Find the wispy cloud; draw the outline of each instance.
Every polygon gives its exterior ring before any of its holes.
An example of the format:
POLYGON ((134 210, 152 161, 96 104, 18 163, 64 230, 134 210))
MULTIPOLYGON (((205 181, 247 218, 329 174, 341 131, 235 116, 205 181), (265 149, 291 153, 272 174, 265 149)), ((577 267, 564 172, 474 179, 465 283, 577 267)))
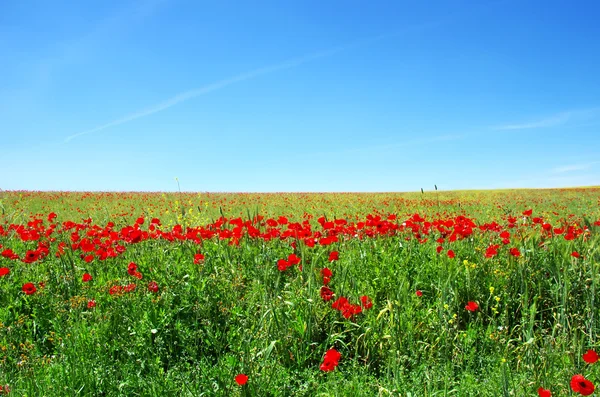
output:
POLYGON ((582 171, 590 169, 594 165, 600 163, 600 162, 596 161, 595 161, 587 163, 579 164, 568 165, 557 167, 552 170, 555 173, 565 173, 578 171, 582 171))
POLYGON ((555 127, 568 124, 572 124, 574 122, 583 122, 595 119, 600 115, 600 107, 596 107, 592 108, 589 108, 565 111, 540 119, 526 122, 494 126, 492 129, 497 130, 517 130, 530 129, 555 127))
POLYGON ((208 93, 224 88, 233 84, 252 79, 260 76, 278 71, 295 67, 307 62, 334 54, 347 48, 349 46, 345 46, 314 53, 299 58, 293 59, 280 63, 260 68, 209 84, 200 88, 183 92, 176 95, 162 102, 147 108, 130 114, 123 117, 85 131, 71 135, 65 138, 65 143, 70 141, 75 138, 104 130, 113 127, 163 111, 185 101, 189 100, 208 93))
POLYGON ((512 124, 497 126, 493 128, 496 130, 516 130, 538 128, 552 127, 561 125, 566 123, 570 120, 572 116, 572 112, 563 112, 550 117, 535 121, 533 121, 517 124, 512 124))
POLYGON ((238 83, 271 73, 299 66, 300 65, 321 58, 328 57, 345 50, 370 44, 416 30, 420 30, 431 27, 436 25, 436 23, 428 23, 407 28, 403 30, 364 38, 340 46, 294 58, 280 63, 267 66, 243 73, 212 83, 200 88, 183 92, 155 105, 124 116, 91 129, 74 134, 65 138, 65 143, 82 136, 98 132, 130 122, 163 111, 183 102, 229 86, 238 83))

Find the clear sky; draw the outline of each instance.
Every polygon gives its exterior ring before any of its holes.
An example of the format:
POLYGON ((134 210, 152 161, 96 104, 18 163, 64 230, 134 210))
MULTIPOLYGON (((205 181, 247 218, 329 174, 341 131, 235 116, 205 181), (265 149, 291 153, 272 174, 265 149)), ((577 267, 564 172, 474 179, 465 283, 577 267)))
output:
POLYGON ((176 176, 184 191, 414 191, 421 189, 466 189, 600 185, 600 2, 561 0, 337 1, 143 0, 93 1, 0 1, 0 189, 177 191, 176 176))

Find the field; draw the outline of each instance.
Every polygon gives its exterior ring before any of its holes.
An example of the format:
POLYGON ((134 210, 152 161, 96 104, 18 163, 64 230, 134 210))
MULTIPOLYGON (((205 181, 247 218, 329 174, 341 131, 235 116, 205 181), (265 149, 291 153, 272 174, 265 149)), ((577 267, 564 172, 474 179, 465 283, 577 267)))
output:
POLYGON ((543 396, 589 395, 600 380, 600 367, 594 352, 600 352, 599 274, 600 188, 577 189, 438 192, 395 194, 285 194, 0 192, 0 395, 34 396, 543 396))

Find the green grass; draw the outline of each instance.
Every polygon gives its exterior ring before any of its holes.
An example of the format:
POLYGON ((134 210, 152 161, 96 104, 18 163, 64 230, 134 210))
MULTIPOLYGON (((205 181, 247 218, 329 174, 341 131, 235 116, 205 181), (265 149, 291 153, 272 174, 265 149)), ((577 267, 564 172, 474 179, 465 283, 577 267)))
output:
MULTIPOLYGON (((1 192, 0 251, 10 248, 21 257, 47 240, 49 255, 32 263, 0 257, 0 267, 9 267, 10 274, 0 277, 0 385, 8 384, 14 396, 157 396, 534 396, 539 386, 551 389, 554 396, 570 395, 570 376, 580 373, 595 383, 600 381, 600 364, 586 364, 581 357, 587 349, 599 349, 600 318, 597 293, 599 262, 598 189, 386 194, 181 194, 1 192), (355 235, 338 231, 339 241, 330 245, 309 247, 302 238, 253 238, 244 233, 235 245, 230 238, 176 239, 149 239, 134 243, 124 242, 120 230, 144 216, 142 230, 147 231, 152 217, 160 218, 162 231, 211 224, 223 216, 229 220, 239 217, 244 221, 264 216, 255 226, 262 233, 270 229, 265 220, 285 215, 291 223, 307 220, 313 230, 324 233, 316 218, 343 219, 355 224, 366 221, 368 215, 398 215, 390 224, 401 225, 416 212, 430 222, 467 217, 478 226, 488 224, 487 231, 476 227, 468 237, 451 242, 447 235, 440 253, 436 250, 441 233, 434 226, 426 232, 407 228, 396 233, 367 235, 360 228, 355 235), (100 242, 111 239, 106 223, 115 222, 113 240, 127 249, 117 257, 86 262, 80 248, 72 249, 72 233, 78 229, 79 240, 94 232, 100 242), (363 294, 372 298, 373 306, 348 320, 330 305, 341 295, 356 305, 363 294), (17 227, 36 228, 27 223, 36 217, 43 220, 42 232, 56 222, 54 233, 24 242, 17 227), (333 347, 343 355, 334 372, 319 370, 325 352, 333 347), (333 270, 330 286, 337 296, 327 303, 320 297, 323 267, 333 270), (302 263, 279 272, 277 262, 295 252, 302 263), (566 232, 545 237, 537 217, 566 232), (111 286, 137 284, 133 292, 110 295, 111 286), (27 281, 36 284, 37 292, 27 296, 20 289, 27 281), (142 280, 127 273, 129 262, 137 263, 142 280), (250 376, 247 384, 239 387, 233 379, 240 372, 250 376), (485 253, 490 244, 499 244, 498 255, 486 258, 485 253), (479 309, 473 313, 464 309, 468 301, 478 301, 479 309), (510 231, 509 243, 504 246, 498 234, 510 231), (62 232, 66 220, 81 226, 62 232), (147 289, 150 280, 159 285, 157 294, 147 289), (576 236, 571 241, 563 238, 571 226, 576 236), (328 261, 331 251, 339 251, 338 261, 328 261), (81 281, 84 272, 94 276, 88 284, 81 281), (203 253, 204 261, 194 264, 194 254, 203 253), (511 247, 520 249, 521 257, 508 254, 511 247), (60 242, 64 243, 64 255, 56 256, 60 242), (51 211, 58 215, 53 223, 46 218, 51 211), (522 215, 526 209, 534 209, 530 218, 522 215), (455 258, 448 258, 448 249, 455 251, 455 258), (578 260, 571 255, 574 250, 582 255, 578 260), (86 307, 93 298, 97 307, 86 307)), ((234 224, 225 223, 221 229, 235 230, 234 224)))

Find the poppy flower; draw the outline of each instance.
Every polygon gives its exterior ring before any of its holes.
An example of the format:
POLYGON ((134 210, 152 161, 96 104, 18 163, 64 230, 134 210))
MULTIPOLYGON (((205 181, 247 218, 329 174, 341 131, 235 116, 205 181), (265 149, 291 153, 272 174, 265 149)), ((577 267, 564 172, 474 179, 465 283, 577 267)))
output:
POLYGON ((0 277, 7 275, 10 273, 10 269, 6 267, 2 267, 1 269, 0 267, 0 277))
POLYGON ((472 312, 474 312, 478 310, 479 306, 476 302, 472 301, 469 301, 465 307, 466 310, 472 312))
POLYGON ((515 257, 519 257, 521 254, 518 248, 513 248, 515 247, 511 248, 510 249, 509 251, 511 255, 515 257))
POLYGON ((132 275, 132 276, 136 273, 137 269, 137 265, 133 262, 130 262, 128 266, 128 271, 127 269, 128 274, 132 275))
POLYGON ((329 349, 325 354, 324 359, 321 365, 320 364, 320 369, 327 372, 329 371, 333 371, 338 365, 341 358, 341 354, 334 349, 329 349))
POLYGON ((88 309, 92 309, 92 308, 96 307, 96 301, 92 299, 88 301, 87 306, 88 309))
POLYGON ((577 374, 572 377, 570 382, 570 386, 573 391, 582 395, 586 396, 591 395, 594 391, 594 384, 585 378, 581 374, 577 374))
POLYGON ((31 295, 35 293, 37 289, 33 283, 25 283, 22 287, 22 291, 27 295, 31 295))
POLYGON ((330 281, 332 275, 332 271, 328 268, 326 267, 321 270, 321 274, 323 277, 323 284, 327 285, 330 281))
POLYGON ((455 258, 455 254, 453 250, 448 250, 447 252, 447 256, 452 259, 453 258, 455 258))
POLYGON ((242 386, 246 384, 248 380, 248 376, 244 374, 239 374, 234 377, 235 381, 238 385, 242 386))
POLYGON ((157 293, 159 289, 158 285, 155 281, 151 281, 148 285, 148 289, 150 292, 157 293))
POLYGON ((589 350, 582 356, 583 360, 587 363, 592 364, 597 362, 599 358, 598 354, 593 350, 589 350))
POLYGON ((416 294, 417 297, 422 297, 423 294, 421 290, 416 290, 415 294, 416 294))
POLYGON ((545 389, 541 387, 539 387, 537 391, 538 391, 538 393, 539 397, 551 397, 551 392, 549 389, 545 389))
POLYGON ((577 251, 573 251, 571 254, 572 257, 579 259, 581 256, 577 251))
POLYGON ((334 251, 329 254, 329 261, 331 262, 335 261, 339 259, 339 253, 336 251, 334 251))
POLYGON ((321 298, 326 302, 331 300, 333 298, 334 294, 332 290, 328 287, 326 286, 322 286, 320 292, 321 298))
POLYGON ((194 264, 198 264, 202 262, 205 258, 203 254, 199 253, 198 253, 194 255, 194 264))
POLYGON ((84 275, 83 273, 82 280, 84 282, 88 282, 92 280, 93 278, 90 274, 86 273, 84 275))
POLYGON ((373 304, 371 300, 368 296, 362 296, 360 297, 361 305, 366 309, 368 309, 372 308, 373 304))

